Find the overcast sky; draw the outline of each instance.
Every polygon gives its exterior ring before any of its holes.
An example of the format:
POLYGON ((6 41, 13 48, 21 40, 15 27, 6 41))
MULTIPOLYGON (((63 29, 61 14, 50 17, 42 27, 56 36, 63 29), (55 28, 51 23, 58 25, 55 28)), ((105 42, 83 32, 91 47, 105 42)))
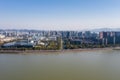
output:
POLYGON ((85 29, 102 28, 120 28, 120 0, 0 0, 0 29, 26 29, 53 30, 81 30, 85 29))

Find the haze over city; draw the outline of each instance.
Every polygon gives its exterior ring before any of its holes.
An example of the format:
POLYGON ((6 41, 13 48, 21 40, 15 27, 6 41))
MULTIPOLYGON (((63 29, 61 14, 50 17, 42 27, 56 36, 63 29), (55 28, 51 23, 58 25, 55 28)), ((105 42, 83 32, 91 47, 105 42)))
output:
POLYGON ((86 29, 103 28, 120 28, 120 9, 119 11, 120 5, 120 0, 0 0, 0 29, 28 29, 47 30, 82 30, 86 29))

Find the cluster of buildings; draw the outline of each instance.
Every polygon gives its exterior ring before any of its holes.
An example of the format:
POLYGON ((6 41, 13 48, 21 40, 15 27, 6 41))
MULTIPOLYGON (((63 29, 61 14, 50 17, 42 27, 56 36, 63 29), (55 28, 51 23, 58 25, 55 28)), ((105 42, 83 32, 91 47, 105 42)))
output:
POLYGON ((14 37, 6 37, 5 35, 1 35, 0 33, 0 42, 1 44, 4 43, 16 40, 16 38, 14 37))
POLYGON ((100 32, 99 34, 100 40, 100 44, 104 45, 113 44, 113 45, 120 44, 120 32, 100 32))
POLYGON ((32 46, 30 47, 37 46, 48 46, 53 44, 54 42, 54 45, 58 45, 63 44, 61 45, 65 46, 69 43, 71 45, 76 45, 87 44, 106 45, 110 45, 108 44, 113 45, 120 44, 120 32, 117 32, 113 31, 115 32, 110 31, 104 32, 99 32, 83 31, 47 31, 31 30, 0 30, 0 40, 1 46, 7 47, 10 46, 28 46, 26 47, 32 46))

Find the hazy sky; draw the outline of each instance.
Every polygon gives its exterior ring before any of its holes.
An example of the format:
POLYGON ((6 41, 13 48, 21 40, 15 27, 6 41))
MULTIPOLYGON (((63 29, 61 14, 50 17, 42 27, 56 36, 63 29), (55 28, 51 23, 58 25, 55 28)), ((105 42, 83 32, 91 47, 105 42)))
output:
POLYGON ((102 28, 106 28, 110 27, 111 28, 115 27, 116 28, 120 28, 120 0, 0 0, 0 28, 3 29, 26 29, 30 29, 49 30, 80 30, 85 29, 102 28))

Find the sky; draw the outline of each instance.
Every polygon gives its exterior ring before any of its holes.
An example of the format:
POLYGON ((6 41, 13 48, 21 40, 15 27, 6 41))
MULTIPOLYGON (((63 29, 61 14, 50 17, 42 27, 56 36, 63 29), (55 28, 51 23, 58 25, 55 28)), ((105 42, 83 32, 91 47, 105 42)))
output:
POLYGON ((120 28, 120 0, 0 0, 0 29, 27 29, 46 30, 82 30, 98 28, 120 28))

